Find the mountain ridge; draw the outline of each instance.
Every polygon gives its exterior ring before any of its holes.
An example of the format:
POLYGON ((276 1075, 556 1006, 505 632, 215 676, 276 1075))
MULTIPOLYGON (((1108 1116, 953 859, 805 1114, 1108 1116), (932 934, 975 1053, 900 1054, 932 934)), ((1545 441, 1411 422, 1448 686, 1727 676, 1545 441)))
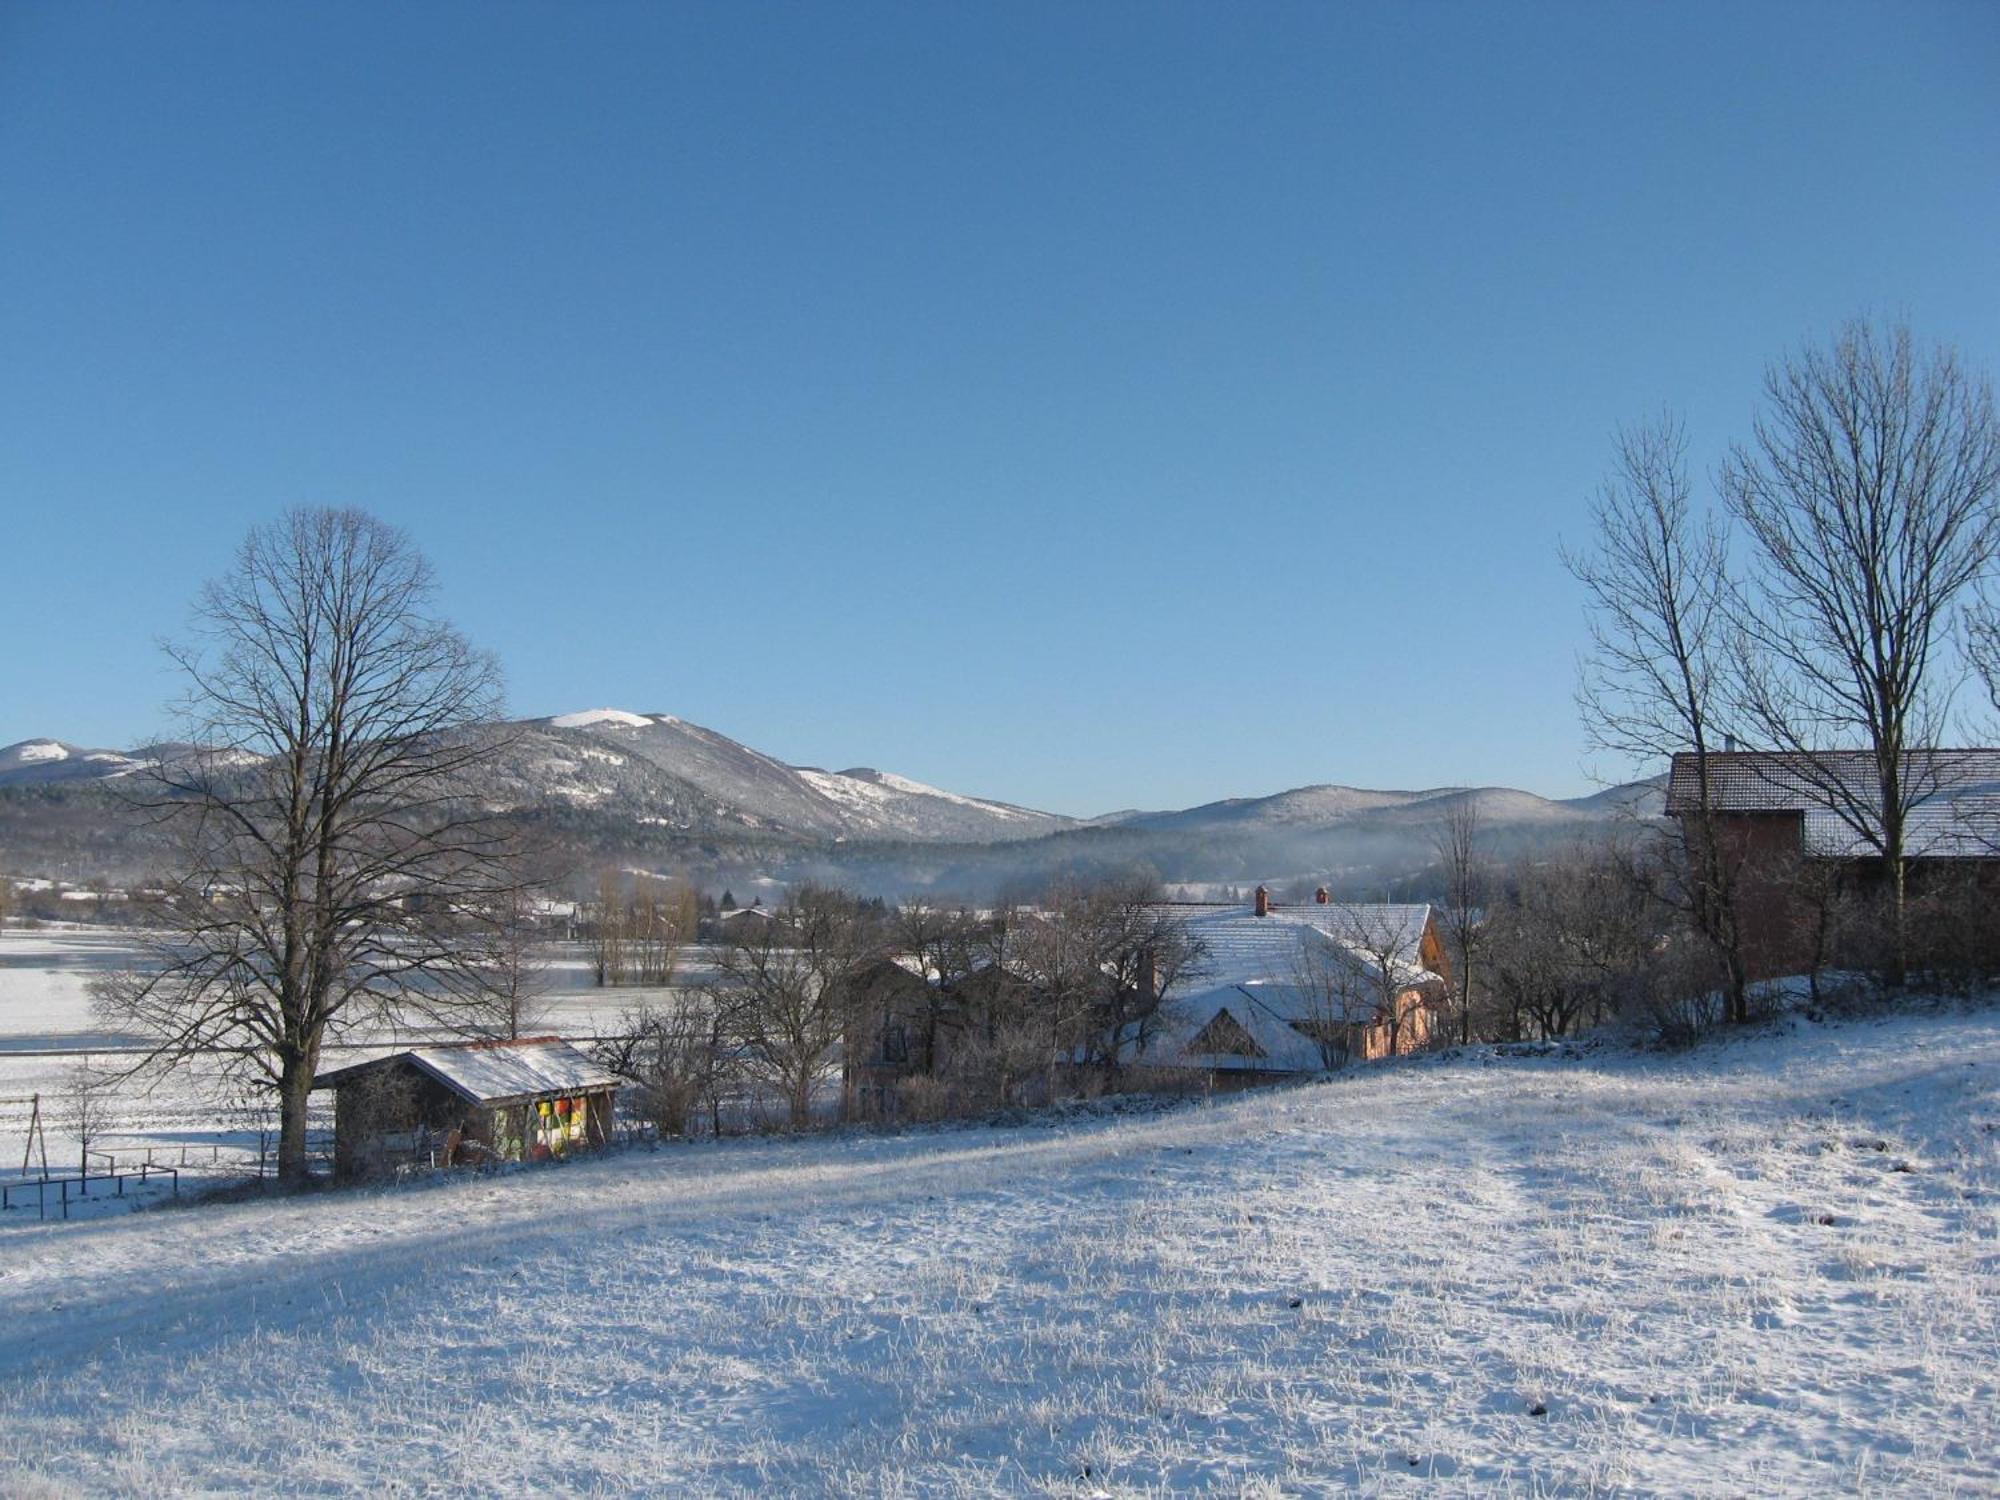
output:
MULTIPOLYGON (((869 882, 879 888, 987 890, 1044 877, 1144 870, 1172 880, 1250 881, 1312 873, 1378 880, 1405 878, 1433 861, 1434 830, 1452 809, 1472 804, 1495 850, 1542 846, 1619 818, 1660 816, 1659 783, 1640 782, 1575 799, 1551 799, 1507 786, 1366 789, 1328 782, 1169 810, 1126 810, 1093 818, 1076 818, 957 792, 863 764, 838 771, 789 763, 675 715, 592 709, 493 724, 496 744, 480 790, 496 810, 542 828, 579 867, 605 861, 869 882)), ((0 749, 0 854, 19 858, 82 846, 105 864, 139 862, 149 835, 119 822, 117 786, 155 762, 193 753, 189 746, 165 742, 128 751, 96 750, 39 738, 0 749)))

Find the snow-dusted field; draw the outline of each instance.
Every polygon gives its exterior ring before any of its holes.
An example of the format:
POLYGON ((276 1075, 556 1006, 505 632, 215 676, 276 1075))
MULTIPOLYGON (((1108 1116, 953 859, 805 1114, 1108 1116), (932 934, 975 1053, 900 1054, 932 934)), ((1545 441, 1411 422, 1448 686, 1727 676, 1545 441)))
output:
MULTIPOLYGON (((68 1080, 81 1065, 112 1071, 132 1063, 140 1039, 106 1029, 92 1013, 88 984, 96 973, 135 962, 134 937, 124 929, 77 924, 36 928, 0 927, 0 1179, 19 1172, 33 1095, 42 1096, 48 1159, 53 1169, 75 1171, 77 1152, 62 1117, 61 1099, 68 1080)), ((230 1105, 231 1090, 210 1075, 119 1085, 104 1107, 111 1124, 96 1145, 125 1161, 137 1160, 150 1147, 162 1160, 179 1160, 182 1147, 203 1162, 217 1149, 220 1169, 239 1168, 257 1157, 259 1128, 269 1124, 268 1101, 251 1108, 230 1105)), ((622 1011, 644 999, 659 1000, 666 992, 640 988, 596 989, 580 947, 558 950, 548 967, 535 1028, 578 1038, 616 1030, 622 1011)), ((362 1059, 370 1050, 331 1052, 328 1067, 362 1059)), ((379 1052, 397 1039, 364 1035, 348 1038, 379 1052)), ((701 972, 705 958, 691 949, 684 967, 689 976, 701 972)), ((330 1101, 319 1106, 319 1123, 330 1129, 330 1101)), ((92 1206, 91 1213, 120 1206, 115 1203, 92 1206)), ((13 1217, 0 1214, 0 1235, 13 1217)))
POLYGON ((860 1494, 1456 1493, 1585 1494, 1995 1493, 2000 1487, 2000 1018, 1990 1012, 1792 1029, 1682 1056, 1428 1061, 1168 1113, 1016 1129, 726 1142, 497 1177, 27 1229, 0 1238, 0 1490, 13 1493, 860 1494))

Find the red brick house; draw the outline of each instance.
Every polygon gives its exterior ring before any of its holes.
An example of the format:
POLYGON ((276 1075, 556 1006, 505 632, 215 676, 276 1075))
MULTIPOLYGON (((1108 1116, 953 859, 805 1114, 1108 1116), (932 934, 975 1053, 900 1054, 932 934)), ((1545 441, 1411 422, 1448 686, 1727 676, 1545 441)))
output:
MULTIPOLYGON (((1881 892, 1887 877, 1879 845, 1879 775, 1868 752, 1833 752, 1808 757, 1780 752, 1725 751, 1707 756, 1710 807, 1718 846, 1734 875, 1747 970, 1754 980, 1799 973, 1819 961, 1866 963, 1866 952, 1820 952, 1825 903, 1831 899, 1864 900, 1881 892)), ((1956 900, 1956 937, 1973 949, 2000 949, 2000 749, 1931 750, 1910 755, 1904 775, 1915 795, 1905 832, 1906 888, 1912 906, 1956 900)), ((1685 753, 1674 756, 1664 810, 1684 826, 1702 807, 1698 757, 1685 753)))

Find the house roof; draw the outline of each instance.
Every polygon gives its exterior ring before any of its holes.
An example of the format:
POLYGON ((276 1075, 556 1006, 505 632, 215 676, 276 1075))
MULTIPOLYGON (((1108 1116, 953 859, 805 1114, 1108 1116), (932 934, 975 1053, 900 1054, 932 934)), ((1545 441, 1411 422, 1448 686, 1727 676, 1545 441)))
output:
POLYGON ((1273 983, 1236 986, 1198 996, 1187 1008, 1188 1020, 1171 1028, 1161 1047, 1160 1060, 1218 1071, 1318 1071, 1325 1065, 1317 1044, 1293 1023, 1312 1019, 1304 995, 1290 984, 1273 983), (1226 1010, 1256 1045, 1259 1056, 1198 1052, 1191 1050, 1217 1014, 1226 1010))
MULTIPOLYGON (((1803 816, 1805 852, 1825 858, 1856 858, 1878 852, 1880 779, 1872 754, 1861 750, 1806 755, 1782 752, 1711 752, 1707 758, 1710 802, 1716 811, 1733 814, 1796 813, 1803 816)), ((1906 821, 1905 846, 1912 857, 2000 857, 2000 749, 1939 749, 1912 753, 1905 761, 1905 777, 1915 797, 1906 821)), ((1665 809, 1671 816, 1683 816, 1700 806, 1700 768, 1696 755, 1684 753, 1674 756, 1665 809)))
POLYGON ((405 1062, 425 1072, 472 1103, 492 1107, 617 1088, 624 1081, 560 1038, 551 1036, 508 1041, 492 1041, 414 1049, 319 1075, 313 1087, 341 1087, 388 1063, 405 1062))
POLYGON ((1144 1056, 1143 1061, 1224 1071, 1318 1071, 1324 1064, 1317 1044, 1293 1024, 1314 1019, 1319 1008, 1298 981, 1302 946, 1319 943, 1362 966, 1373 966, 1375 954, 1391 952, 1394 975, 1404 986, 1441 983, 1439 976, 1421 965, 1421 943, 1433 913, 1427 904, 1344 904, 1275 906, 1261 919, 1250 906, 1177 903, 1160 906, 1206 944, 1209 953, 1199 973, 1190 976, 1186 992, 1170 1000, 1168 1023, 1144 1056), (1245 1030, 1262 1056, 1198 1053, 1188 1048, 1224 1009, 1245 1030))
POLYGON ((1289 978, 1295 971, 1302 941, 1331 941, 1367 962, 1371 953, 1393 952, 1413 983, 1431 977, 1420 961, 1421 944, 1433 913, 1429 904, 1378 904, 1344 903, 1272 906, 1267 916, 1257 917, 1252 906, 1233 903, 1161 903, 1153 909, 1176 920, 1208 949, 1199 973, 1188 976, 1192 984, 1210 989, 1289 978))

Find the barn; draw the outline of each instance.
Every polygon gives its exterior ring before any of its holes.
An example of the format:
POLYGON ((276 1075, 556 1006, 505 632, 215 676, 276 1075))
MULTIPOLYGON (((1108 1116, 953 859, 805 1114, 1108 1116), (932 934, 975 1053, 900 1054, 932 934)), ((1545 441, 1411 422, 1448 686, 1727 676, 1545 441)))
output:
POLYGON ((412 1049, 321 1074, 313 1087, 335 1090, 335 1174, 346 1179, 383 1175, 406 1165, 470 1166, 503 1161, 540 1160, 601 1147, 611 1138, 615 1097, 622 1080, 560 1038, 549 1036, 525 1039, 486 1041, 412 1049))
MULTIPOLYGON (((1842 902, 1861 908, 1881 900, 1889 877, 1880 854, 1880 777, 1871 753, 1835 750, 1809 755, 1777 752, 1708 752, 1706 804, 1717 845, 1732 873, 1745 965, 1752 980, 1810 972, 1825 966, 1874 968, 1884 962, 1881 934, 1839 912, 1842 902)), ((1903 761, 1902 782, 1910 801, 1905 827, 1905 875, 1918 944, 1935 959, 1952 952, 1989 969, 2000 960, 2000 750, 1940 748, 1909 752, 1903 761)), ((1698 827, 1703 807, 1702 758, 1683 752, 1672 763, 1664 811, 1689 830, 1698 827)))

